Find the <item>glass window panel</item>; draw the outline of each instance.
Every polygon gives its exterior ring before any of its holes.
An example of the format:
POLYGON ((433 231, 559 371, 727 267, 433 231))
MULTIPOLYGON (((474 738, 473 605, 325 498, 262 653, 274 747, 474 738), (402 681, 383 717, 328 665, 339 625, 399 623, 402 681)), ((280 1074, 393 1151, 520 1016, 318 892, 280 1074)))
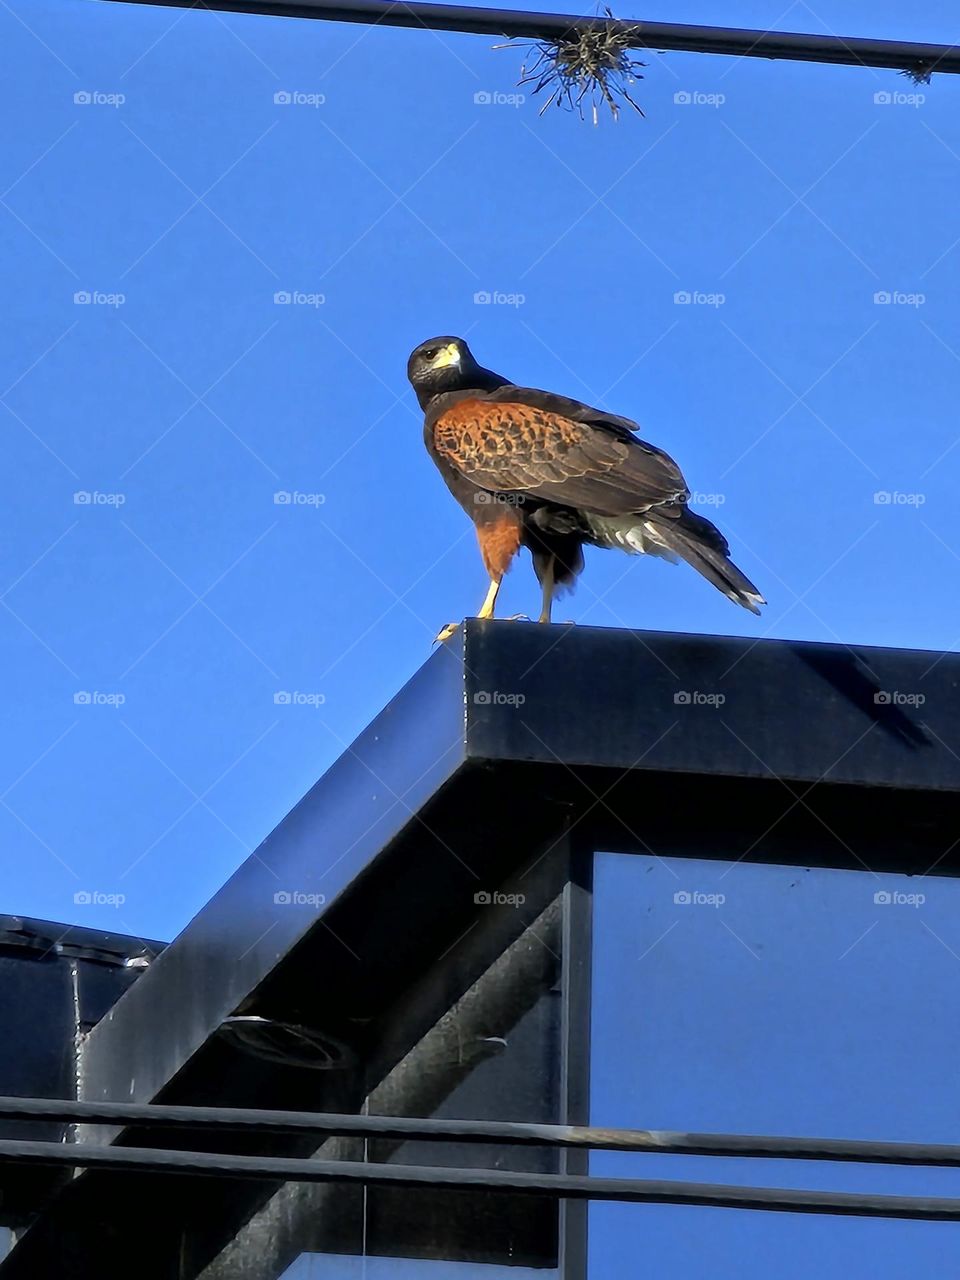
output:
POLYGON ((509 1267, 493 1267, 482 1264, 335 1256, 327 1255, 303 1255, 284 1274, 281 1280, 543 1280, 544 1270, 509 1267))
MULTIPOLYGON (((937 1142, 955 1142, 960 1132, 960 1103, 954 1074, 960 1040, 960 883, 956 879, 602 853, 596 858, 591 1122, 601 1126, 937 1142)), ((635 1275, 637 1239, 663 1274, 721 1277, 849 1277, 869 1258, 873 1280, 942 1272, 947 1259, 959 1256, 960 1225, 665 1206, 592 1205, 590 1213, 590 1272, 607 1280, 635 1275)), ((592 1174, 898 1194, 960 1196, 960 1171, 795 1162, 594 1153, 592 1174)))

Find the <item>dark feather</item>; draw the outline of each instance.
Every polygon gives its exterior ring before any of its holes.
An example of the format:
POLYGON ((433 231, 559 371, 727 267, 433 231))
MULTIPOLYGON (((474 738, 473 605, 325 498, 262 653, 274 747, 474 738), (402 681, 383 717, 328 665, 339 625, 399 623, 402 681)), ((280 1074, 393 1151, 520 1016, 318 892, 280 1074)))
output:
POLYGON ((662 507, 668 517, 677 516, 689 494, 680 470, 667 454, 635 437, 636 423, 543 391, 506 385, 489 392, 439 396, 426 417, 438 453, 476 487, 495 492, 524 493, 543 501, 584 509, 606 516, 619 516, 662 507))
POLYGON ((679 520, 662 521, 655 515, 651 520, 666 544, 732 601, 759 615, 759 605, 767 603, 756 587, 729 558, 729 548, 726 540, 713 523, 685 508, 679 520))

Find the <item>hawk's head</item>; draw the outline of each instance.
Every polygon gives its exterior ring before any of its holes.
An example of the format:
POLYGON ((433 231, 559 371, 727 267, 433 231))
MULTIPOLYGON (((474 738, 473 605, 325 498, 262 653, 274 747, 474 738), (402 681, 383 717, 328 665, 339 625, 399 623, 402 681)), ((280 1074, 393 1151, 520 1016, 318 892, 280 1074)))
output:
POLYGON ((421 404, 425 405, 434 395, 462 390, 485 390, 504 384, 506 380, 479 366, 464 339, 452 336, 442 336, 427 340, 415 348, 408 361, 407 374, 421 404))
POLYGON ((433 390, 450 390, 462 384, 463 373, 478 366, 464 339, 451 336, 442 336, 427 340, 416 347, 410 356, 407 368, 408 377, 416 389, 429 386, 433 390))

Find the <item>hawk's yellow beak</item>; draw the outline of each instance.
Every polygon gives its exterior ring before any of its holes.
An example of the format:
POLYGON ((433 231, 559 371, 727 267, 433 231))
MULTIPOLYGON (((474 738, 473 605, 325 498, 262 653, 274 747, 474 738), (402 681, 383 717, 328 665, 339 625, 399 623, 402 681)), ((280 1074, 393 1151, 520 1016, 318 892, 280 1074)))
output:
POLYGON ((434 360, 432 364, 432 368, 437 369, 443 369, 460 363, 461 357, 459 346, 455 343, 451 343, 444 347, 434 360))

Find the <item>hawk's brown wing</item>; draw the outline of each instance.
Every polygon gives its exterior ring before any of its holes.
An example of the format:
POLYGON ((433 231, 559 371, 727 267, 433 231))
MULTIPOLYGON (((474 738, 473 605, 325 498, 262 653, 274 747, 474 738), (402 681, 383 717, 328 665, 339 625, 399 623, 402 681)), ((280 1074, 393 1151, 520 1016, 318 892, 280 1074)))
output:
POLYGON ((679 515, 690 493, 677 466, 667 455, 633 436, 634 424, 571 400, 532 389, 504 386, 491 393, 462 398, 438 413, 433 425, 434 446, 439 456, 480 489, 504 492, 523 492, 545 500, 607 516, 641 513, 657 506, 663 514, 679 515))

